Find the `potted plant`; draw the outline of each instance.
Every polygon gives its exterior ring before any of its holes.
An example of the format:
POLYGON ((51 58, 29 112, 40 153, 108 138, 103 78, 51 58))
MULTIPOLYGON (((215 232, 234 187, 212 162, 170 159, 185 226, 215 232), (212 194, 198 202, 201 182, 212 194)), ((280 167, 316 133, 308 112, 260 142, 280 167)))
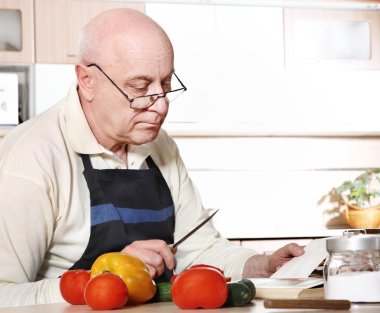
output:
POLYGON ((345 217, 347 224, 353 228, 376 228, 380 226, 380 169, 376 168, 377 169, 371 169, 366 171, 351 181, 344 181, 340 186, 335 189, 335 193, 340 196, 342 203, 345 207, 345 217))

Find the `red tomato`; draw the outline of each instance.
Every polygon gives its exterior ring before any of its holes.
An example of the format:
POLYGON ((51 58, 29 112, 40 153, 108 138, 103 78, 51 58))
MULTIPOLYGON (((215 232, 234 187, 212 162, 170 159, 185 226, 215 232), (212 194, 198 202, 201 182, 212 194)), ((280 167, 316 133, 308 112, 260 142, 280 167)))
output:
POLYGON ((173 301, 177 306, 183 309, 195 309, 199 308, 210 309, 221 307, 226 302, 228 295, 228 290, 227 283, 224 276, 217 270, 210 267, 194 267, 186 270, 177 276, 173 283, 171 290, 173 301))
MULTIPOLYGON (((198 265, 194 265, 189 268, 198 268, 202 267, 207 268, 212 268, 219 271, 224 277, 224 271, 221 269, 217 267, 205 264, 196 264, 198 265)), ((231 277, 225 277, 226 282, 230 282, 231 281, 231 277)), ((175 279, 174 277, 173 279, 175 279)))
POLYGON ((86 303, 93 309, 98 310, 108 310, 112 309, 119 308, 125 305, 128 299, 128 291, 127 286, 123 280, 118 276, 114 274, 110 273, 106 273, 95 276, 91 279, 86 286, 84 294, 86 303))
POLYGON ((224 271, 221 269, 217 267, 205 264, 195 264, 197 265, 193 265, 189 268, 212 268, 219 271, 220 273, 224 275, 224 271))
POLYGON ((85 304, 84 293, 85 288, 87 283, 90 279, 90 272, 85 270, 70 270, 63 273, 60 280, 60 290, 61 294, 65 301, 71 304, 77 305, 81 304, 85 304))

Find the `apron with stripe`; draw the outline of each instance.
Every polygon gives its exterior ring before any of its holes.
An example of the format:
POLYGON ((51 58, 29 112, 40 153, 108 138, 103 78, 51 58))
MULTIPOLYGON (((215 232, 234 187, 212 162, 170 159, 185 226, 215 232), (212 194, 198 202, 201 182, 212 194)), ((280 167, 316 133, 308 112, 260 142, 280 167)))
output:
MULTIPOLYGON (((89 242, 82 257, 70 269, 89 269, 97 257, 104 253, 120 251, 126 246, 137 240, 161 239, 170 245, 174 240, 174 206, 170 191, 165 180, 160 171, 149 155, 146 161, 149 168, 141 170, 115 169, 93 169, 89 155, 81 155, 84 166, 84 175, 90 192, 91 210, 91 230, 89 242)), ((165 272, 155 280, 156 282, 169 281, 173 273, 165 267, 165 272)))

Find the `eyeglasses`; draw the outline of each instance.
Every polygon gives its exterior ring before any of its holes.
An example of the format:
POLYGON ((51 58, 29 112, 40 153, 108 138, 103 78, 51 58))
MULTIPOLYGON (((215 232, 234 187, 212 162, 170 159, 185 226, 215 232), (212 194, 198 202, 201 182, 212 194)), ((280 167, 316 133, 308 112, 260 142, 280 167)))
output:
POLYGON ((180 88, 161 93, 147 95, 131 98, 111 79, 103 70, 100 66, 95 63, 92 63, 86 66, 89 67, 95 67, 100 70, 103 74, 122 94, 130 103, 130 108, 135 109, 144 109, 149 107, 156 102, 158 98, 165 98, 169 102, 173 101, 185 91, 188 90, 187 89, 175 73, 173 73, 176 78, 182 87, 180 88))

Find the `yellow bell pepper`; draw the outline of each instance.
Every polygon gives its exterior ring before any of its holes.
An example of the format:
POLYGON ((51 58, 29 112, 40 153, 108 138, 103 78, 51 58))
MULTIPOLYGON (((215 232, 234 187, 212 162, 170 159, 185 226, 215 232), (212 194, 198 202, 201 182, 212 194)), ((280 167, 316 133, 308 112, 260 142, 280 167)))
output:
POLYGON ((153 297, 156 291, 156 284, 151 278, 149 271, 146 265, 142 260, 135 256, 121 252, 109 252, 101 255, 96 259, 91 268, 91 278, 104 273, 112 273, 121 277, 127 285, 128 291, 128 304, 139 304, 144 303, 153 297))

